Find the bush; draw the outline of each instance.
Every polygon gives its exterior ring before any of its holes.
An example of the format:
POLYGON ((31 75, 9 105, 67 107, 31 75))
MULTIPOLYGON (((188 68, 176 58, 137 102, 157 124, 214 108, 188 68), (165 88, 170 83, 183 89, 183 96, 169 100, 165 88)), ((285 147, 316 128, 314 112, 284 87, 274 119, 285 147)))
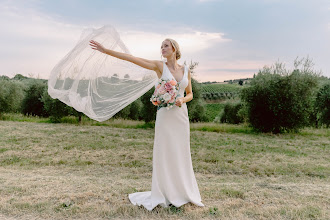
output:
POLYGON ((240 110, 242 107, 242 103, 240 102, 226 102, 223 110, 221 114, 220 115, 220 122, 223 123, 238 124, 242 122, 243 122, 243 120, 242 116, 238 114, 240 110))
POLYGON ((142 110, 141 116, 143 121, 144 120, 147 123, 155 120, 156 118, 157 107, 153 105, 150 101, 150 98, 154 92, 155 87, 153 87, 140 98, 143 105, 142 110))
MULTIPOLYGON (((189 106, 188 111, 189 119, 191 122, 208 121, 209 119, 207 118, 205 113, 206 113, 205 103, 201 99, 197 99, 197 100, 194 104, 189 106)), ((189 103, 188 101, 187 105, 189 103)))
POLYGON ((0 80, 0 113, 7 112, 19 112, 21 107, 21 103, 24 97, 24 89, 23 91, 24 85, 19 82, 14 82, 7 80, 0 80))
POLYGON ((25 96, 22 102, 22 112, 24 115, 41 116, 47 117, 48 115, 44 108, 43 102, 42 101, 42 97, 44 93, 45 90, 47 90, 47 85, 45 82, 38 80, 34 80, 29 83, 29 84, 25 92, 26 92, 25 96))
POLYGON ((325 124, 328 128, 330 124, 330 83, 329 83, 327 84, 326 84, 318 91, 315 104, 316 110, 318 117, 317 117, 320 124, 325 124))
POLYGON ((128 119, 129 117, 130 109, 130 105, 127 106, 118 112, 113 116, 113 118, 117 118, 128 119))
POLYGON ((285 131, 298 131, 298 129, 309 124, 309 117, 312 110, 312 105, 313 93, 317 85, 317 79, 318 73, 315 73, 312 69, 312 63, 308 58, 294 61, 295 70, 291 72, 285 69, 284 65, 280 63, 277 63, 270 68, 264 67, 251 82, 249 87, 243 89, 241 95, 242 100, 245 102, 247 110, 248 120, 254 129, 264 132, 272 132, 277 133, 285 131))
POLYGON ((142 110, 143 105, 141 100, 140 98, 138 99, 137 100, 130 104, 130 111, 129 115, 128 115, 130 119, 135 120, 141 120, 142 118, 141 112, 142 110))
POLYGON ((142 120, 142 116, 141 114, 143 105, 141 101, 141 98, 139 98, 124 108, 114 115, 114 118, 119 118, 137 120, 142 120))
POLYGON ((70 107, 64 103, 57 99, 53 99, 48 93, 47 87, 43 93, 41 100, 43 102, 43 106, 48 116, 49 114, 50 118, 50 121, 54 123, 58 123, 61 122, 62 117, 67 116, 69 113, 70 110, 71 112, 73 108, 70 107))
POLYGON ((188 113, 190 121, 194 122, 203 121, 207 121, 208 119, 205 114, 206 110, 205 109, 205 105, 202 99, 202 93, 201 84, 196 80, 192 77, 191 78, 192 89, 193 95, 193 99, 189 102, 187 102, 188 113))

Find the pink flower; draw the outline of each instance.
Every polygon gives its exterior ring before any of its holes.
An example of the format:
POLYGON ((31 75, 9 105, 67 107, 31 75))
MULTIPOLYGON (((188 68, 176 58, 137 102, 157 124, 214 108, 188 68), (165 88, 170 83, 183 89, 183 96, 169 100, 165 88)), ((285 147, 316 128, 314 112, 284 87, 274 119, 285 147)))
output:
POLYGON ((158 91, 158 93, 162 95, 166 93, 166 91, 164 87, 160 87, 158 91))
POLYGON ((164 86, 164 88, 168 91, 172 90, 172 86, 171 83, 167 82, 164 86))
POLYGON ((159 89, 161 85, 159 83, 156 88, 159 89))

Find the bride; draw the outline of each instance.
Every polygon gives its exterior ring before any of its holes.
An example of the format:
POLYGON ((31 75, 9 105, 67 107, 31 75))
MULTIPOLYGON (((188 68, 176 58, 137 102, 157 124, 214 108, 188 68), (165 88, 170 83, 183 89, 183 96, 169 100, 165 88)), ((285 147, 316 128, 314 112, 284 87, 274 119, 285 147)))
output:
POLYGON ((165 207, 172 205, 179 207, 190 202, 198 206, 205 206, 202 202, 196 179, 194 174, 191 157, 190 146, 190 129, 188 111, 186 103, 193 99, 193 95, 191 81, 191 73, 188 67, 184 65, 180 65, 176 62, 181 56, 179 45, 174 39, 166 39, 162 42, 161 49, 162 56, 168 61, 149 60, 133 56, 129 54, 107 49, 101 44, 93 40, 90 41, 91 48, 122 60, 128 61, 149 70, 155 71, 159 79, 170 80, 174 80, 179 86, 179 96, 176 100, 174 107, 170 108, 159 108, 156 113, 155 132, 153 151, 153 159, 152 184, 151 191, 133 193, 128 195, 130 202, 135 205, 143 205, 146 209, 150 211, 158 205, 165 207), (183 95, 185 90, 186 96, 183 95))

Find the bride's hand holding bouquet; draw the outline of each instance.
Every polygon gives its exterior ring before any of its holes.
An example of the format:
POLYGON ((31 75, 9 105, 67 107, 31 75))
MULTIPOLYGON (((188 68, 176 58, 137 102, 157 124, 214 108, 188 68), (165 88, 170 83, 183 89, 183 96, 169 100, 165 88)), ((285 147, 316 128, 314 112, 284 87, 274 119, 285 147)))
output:
POLYGON ((159 109, 162 107, 166 107, 167 109, 171 108, 175 105, 177 105, 181 108, 180 102, 181 104, 183 103, 183 99, 179 97, 179 87, 178 83, 174 80, 169 80, 159 79, 153 95, 151 96, 150 100, 154 105, 158 107, 157 109, 159 109))

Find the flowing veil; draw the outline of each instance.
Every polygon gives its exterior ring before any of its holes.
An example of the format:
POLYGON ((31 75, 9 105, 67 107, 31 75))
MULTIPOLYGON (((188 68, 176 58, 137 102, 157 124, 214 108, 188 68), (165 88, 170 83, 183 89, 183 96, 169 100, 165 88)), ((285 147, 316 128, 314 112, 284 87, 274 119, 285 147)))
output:
POLYGON ((80 112, 97 121, 104 121, 110 118, 122 109, 137 99, 154 86, 158 79, 157 75, 154 71, 148 70, 129 62, 107 55, 92 49, 89 44, 90 39, 100 42, 105 48, 130 54, 130 52, 121 40, 117 31, 112 26, 108 25, 98 29, 88 29, 83 32, 79 41, 75 47, 55 66, 50 75, 48 82, 48 93, 52 98, 56 98, 80 112))

